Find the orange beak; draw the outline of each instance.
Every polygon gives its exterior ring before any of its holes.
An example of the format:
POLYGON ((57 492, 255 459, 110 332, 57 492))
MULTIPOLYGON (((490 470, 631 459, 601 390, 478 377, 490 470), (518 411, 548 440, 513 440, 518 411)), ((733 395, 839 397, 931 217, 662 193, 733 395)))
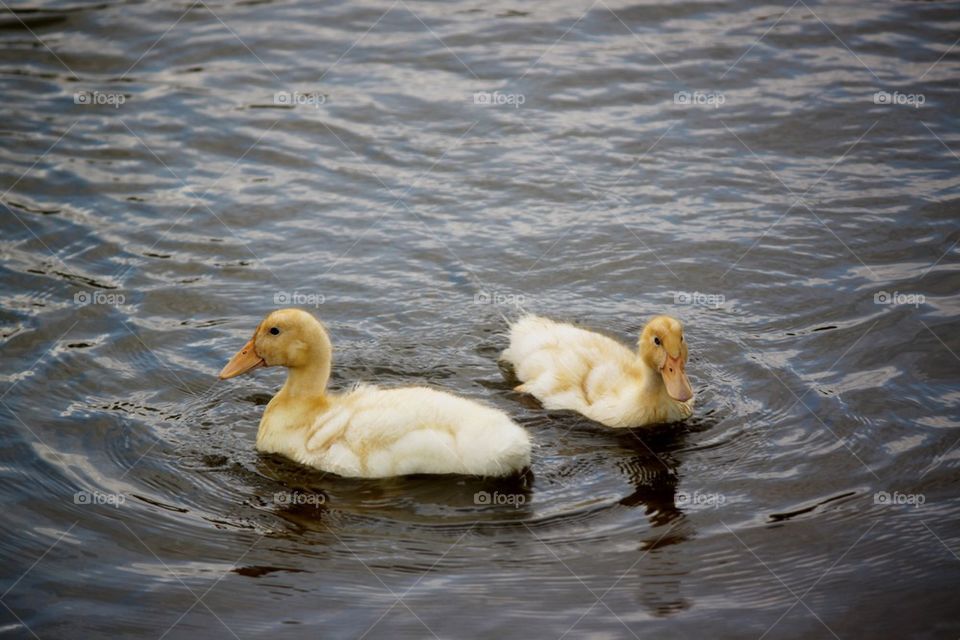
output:
POLYGON ((668 393, 673 399, 682 402, 689 400, 694 395, 690 384, 685 372, 685 365, 681 360, 680 356, 674 357, 667 355, 667 359, 660 371, 668 393))
POLYGON ((254 338, 251 338, 240 351, 236 353, 221 371, 219 375, 220 380, 231 378, 245 373, 259 366, 265 366, 265 361, 257 354, 254 343, 254 338))

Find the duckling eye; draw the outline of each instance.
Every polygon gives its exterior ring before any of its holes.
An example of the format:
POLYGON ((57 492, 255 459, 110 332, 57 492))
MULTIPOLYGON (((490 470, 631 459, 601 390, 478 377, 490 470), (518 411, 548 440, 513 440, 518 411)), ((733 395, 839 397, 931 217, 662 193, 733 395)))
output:
POLYGON ((273 327, 268 331, 273 335, 279 335, 280 331, 279 328, 275 327, 273 327))
POLYGON ((654 343, 659 346, 660 344, 661 346, 661 341, 659 337, 655 335, 654 339, 654 343))

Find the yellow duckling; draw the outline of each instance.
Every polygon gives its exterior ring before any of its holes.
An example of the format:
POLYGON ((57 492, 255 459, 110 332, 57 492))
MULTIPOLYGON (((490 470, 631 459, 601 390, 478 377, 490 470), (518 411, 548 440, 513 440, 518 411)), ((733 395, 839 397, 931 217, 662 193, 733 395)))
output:
POLYGON ((563 323, 529 314, 511 326, 509 346, 500 358, 512 364, 517 377, 523 383, 514 390, 533 395, 549 410, 570 409, 609 427, 628 428, 683 420, 692 414, 692 389, 685 373, 688 352, 681 323, 670 316, 656 316, 643 328, 636 353, 611 338, 563 323))
POLYGON ((326 389, 331 370, 332 346, 324 327, 310 314, 294 308, 271 312, 258 326, 251 340, 222 368, 220 379, 235 377, 260 366, 285 366, 288 370, 287 381, 266 407, 258 429, 257 450, 282 454, 300 463, 343 476, 373 478, 412 474, 464 474, 502 477, 529 467, 531 444, 527 433, 503 412, 457 396, 424 387, 408 387, 384 390, 362 384, 346 394, 331 394, 326 389))

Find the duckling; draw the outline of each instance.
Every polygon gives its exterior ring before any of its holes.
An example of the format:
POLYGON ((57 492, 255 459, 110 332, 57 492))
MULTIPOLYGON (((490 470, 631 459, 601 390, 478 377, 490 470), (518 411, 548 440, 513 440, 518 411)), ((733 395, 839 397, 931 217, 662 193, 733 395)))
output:
POLYGON ((611 338, 564 323, 529 314, 510 326, 510 346, 502 354, 501 359, 511 364, 521 384, 514 390, 535 396, 549 410, 570 409, 611 428, 627 428, 680 421, 692 415, 693 392, 685 372, 688 353, 681 323, 672 317, 661 315, 650 320, 641 332, 636 353, 611 338))
POLYGON ((379 478, 411 474, 462 474, 486 476, 504 476, 519 472, 530 465, 531 444, 527 432, 499 410, 444 392, 421 386, 387 389, 362 384, 343 394, 327 392, 333 348, 326 330, 310 313, 297 309, 284 309, 271 312, 258 326, 253 336, 219 373, 220 379, 232 378, 259 367, 282 366, 288 370, 285 384, 267 405, 260 422, 256 442, 259 452, 279 453, 299 463, 346 477, 379 478))

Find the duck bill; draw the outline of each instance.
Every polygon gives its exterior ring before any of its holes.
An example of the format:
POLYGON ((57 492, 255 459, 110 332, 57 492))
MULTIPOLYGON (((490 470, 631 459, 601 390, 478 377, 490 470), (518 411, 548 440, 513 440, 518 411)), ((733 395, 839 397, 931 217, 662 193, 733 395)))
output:
POLYGON ((680 357, 672 357, 668 356, 666 361, 661 369, 661 374, 666 387, 667 393, 675 400, 682 402, 689 400, 693 395, 692 387, 685 373, 685 364, 681 361, 680 357))
POLYGON ((265 366, 265 361, 257 354, 254 343, 254 339, 250 339, 240 351, 236 353, 221 371, 218 376, 222 380, 242 375, 259 366, 265 366))

